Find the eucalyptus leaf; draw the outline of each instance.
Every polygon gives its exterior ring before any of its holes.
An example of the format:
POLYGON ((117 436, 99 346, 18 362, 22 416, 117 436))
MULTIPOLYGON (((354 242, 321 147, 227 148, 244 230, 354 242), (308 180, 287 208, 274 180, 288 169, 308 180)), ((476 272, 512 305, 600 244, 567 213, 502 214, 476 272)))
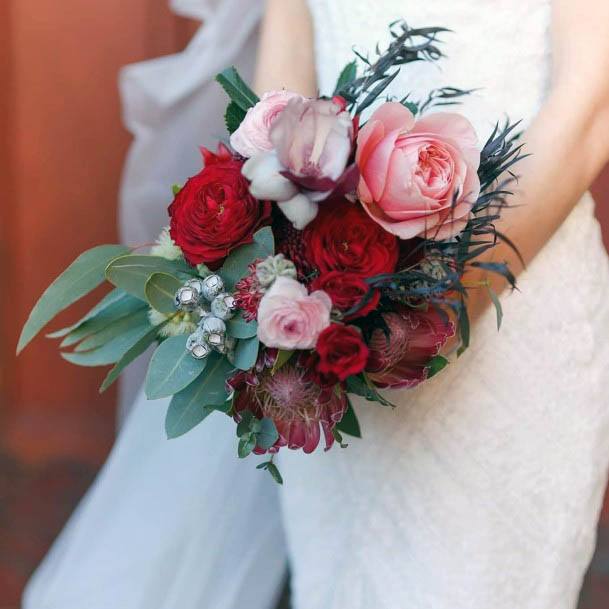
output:
POLYGON ((151 327, 148 332, 144 335, 124 353, 107 375, 102 384, 99 390, 100 393, 104 392, 109 386, 111 386, 125 368, 127 366, 144 352, 157 339, 159 331, 169 320, 151 327))
POLYGON ((195 270, 187 266, 185 262, 178 260, 169 260, 158 256, 140 255, 129 255, 119 257, 106 266, 106 278, 113 284, 141 300, 146 301, 145 286, 151 275, 162 272, 171 274, 182 273, 196 274, 195 270))
POLYGON ((102 245, 91 249, 81 254, 44 292, 33 308, 23 328, 18 342, 17 353, 21 352, 46 324, 61 311, 94 289, 104 281, 104 270, 110 261, 129 251, 126 247, 119 245, 102 245))
POLYGON ((154 309, 162 313, 168 314, 176 312, 175 295, 177 291, 184 283, 172 275, 167 273, 159 272, 151 275, 148 279, 145 285, 145 295, 148 302, 154 309))
POLYGON ((270 460, 266 469, 272 477, 277 484, 283 485, 283 479, 276 465, 271 461, 270 460))
POLYGON ((253 243, 240 246, 230 254, 219 272, 229 290, 233 288, 237 281, 247 274, 249 264, 259 258, 263 259, 274 254, 274 239, 271 227, 266 226, 255 233, 253 243))
POLYGON ((156 399, 169 396, 177 393, 185 388, 197 379, 207 365, 207 359, 196 359, 186 349, 187 335, 182 335, 169 338, 162 342, 153 355, 150 362, 145 383, 145 391, 148 399, 156 399))
POLYGON ((256 446, 256 438, 254 434, 250 434, 240 438, 238 445, 238 454, 239 458, 246 458, 253 451, 256 446))
POLYGON ((185 433, 201 422, 215 409, 213 405, 223 403, 227 396, 225 382, 228 375, 233 369, 226 358, 214 352, 209 356, 205 372, 183 390, 173 396, 167 414, 165 425, 166 434, 170 438, 175 438, 185 433))
POLYGON ((250 338, 256 336, 258 324, 255 320, 248 322, 242 316, 240 311, 235 317, 227 322, 227 331, 229 335, 235 338, 242 339, 250 338))
POLYGON ((73 345, 105 328, 112 323, 120 319, 137 311, 141 311, 147 308, 144 302, 120 290, 121 298, 113 302, 96 314, 80 324, 68 333, 60 344, 60 348, 65 348, 73 345))
POLYGON ((96 333, 85 338, 75 347, 74 352, 80 352, 91 351, 113 340, 114 338, 127 332, 133 328, 148 325, 148 315, 146 309, 140 309, 130 314, 124 316, 109 323, 96 333))
POLYGON ((152 326, 147 322, 144 324, 136 326, 117 336, 99 348, 85 352, 62 352, 61 356, 72 363, 83 366, 102 366, 116 363, 135 345, 152 330, 152 326))
POLYGON ((347 397, 348 407, 340 422, 335 426, 339 431, 357 438, 362 438, 360 425, 351 402, 347 397))
POLYGON ((235 349, 234 362, 235 366, 241 370, 250 370, 255 364, 257 359, 259 347, 259 341, 257 337, 253 337, 248 339, 239 340, 235 349))
POLYGON ((266 417, 260 420, 260 424, 259 431, 255 434, 257 446, 262 449, 267 450, 273 446, 280 436, 272 419, 266 417))

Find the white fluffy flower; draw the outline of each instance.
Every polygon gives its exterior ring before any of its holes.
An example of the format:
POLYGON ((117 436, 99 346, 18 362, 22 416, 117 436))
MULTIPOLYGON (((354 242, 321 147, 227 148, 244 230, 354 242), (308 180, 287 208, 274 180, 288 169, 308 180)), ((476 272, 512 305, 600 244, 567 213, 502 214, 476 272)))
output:
POLYGON ((156 241, 155 245, 151 247, 150 254, 152 255, 162 257, 169 260, 177 260, 183 256, 182 250, 175 243, 171 237, 169 231, 169 227, 164 227, 156 241))
POLYGON ((186 312, 179 312, 176 314, 164 314, 150 307, 148 315, 150 323, 155 326, 164 323, 167 319, 172 318, 169 322, 164 325, 159 331, 159 336, 165 337, 169 337, 187 334, 192 334, 197 328, 197 320, 194 314, 186 312))

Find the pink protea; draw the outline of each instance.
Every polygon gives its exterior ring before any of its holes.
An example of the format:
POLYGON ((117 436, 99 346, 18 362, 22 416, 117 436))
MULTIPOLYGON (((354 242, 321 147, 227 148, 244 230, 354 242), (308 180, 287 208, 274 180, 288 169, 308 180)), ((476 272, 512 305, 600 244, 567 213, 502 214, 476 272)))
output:
POLYGON ((260 284, 256 274, 256 267, 259 260, 256 260, 248 266, 248 274, 238 281, 235 285, 234 297, 237 308, 241 310, 244 319, 249 322, 255 320, 257 316, 258 307, 264 294, 264 290, 260 284))
MULTIPOLYGON (((306 453, 311 453, 317 448, 323 431, 327 451, 333 444, 334 438, 332 431, 337 423, 342 419, 347 407, 346 395, 333 392, 329 395, 318 385, 307 377, 307 370, 291 362, 286 364, 273 374, 267 367, 259 376, 257 384, 243 383, 236 387, 237 395, 234 403, 235 417, 239 421, 241 412, 249 410, 258 418, 267 417, 273 420, 280 437, 269 452, 276 452, 282 447, 286 446, 291 449, 302 449, 306 453)), ((255 452, 260 455, 266 451, 256 447, 255 452)))
POLYGON ((366 368, 369 377, 378 387, 385 388, 413 387, 427 379, 429 362, 455 333, 455 324, 439 311, 431 307, 427 311, 423 311, 404 308, 398 312, 383 313, 383 317, 389 330, 389 337, 380 328, 374 331, 368 345, 370 350, 370 354, 366 368))

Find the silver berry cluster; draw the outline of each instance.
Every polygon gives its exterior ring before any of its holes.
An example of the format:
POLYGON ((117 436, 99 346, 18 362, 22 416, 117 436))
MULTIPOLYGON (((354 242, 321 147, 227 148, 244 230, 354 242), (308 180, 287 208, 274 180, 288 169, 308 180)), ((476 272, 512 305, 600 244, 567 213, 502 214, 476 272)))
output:
POLYGON ((212 274, 203 279, 199 278, 190 279, 176 291, 175 300, 178 309, 199 314, 200 318, 197 328, 189 337, 186 346, 191 355, 197 359, 205 359, 213 350, 227 355, 235 348, 235 339, 226 336, 226 322, 234 316, 236 309, 235 299, 232 294, 226 292, 223 280, 219 275, 212 274))

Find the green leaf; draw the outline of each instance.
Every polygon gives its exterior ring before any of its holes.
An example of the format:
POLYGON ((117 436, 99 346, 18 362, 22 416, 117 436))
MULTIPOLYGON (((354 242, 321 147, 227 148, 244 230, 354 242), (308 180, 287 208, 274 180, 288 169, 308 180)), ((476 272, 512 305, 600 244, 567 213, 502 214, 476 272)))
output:
POLYGON ((257 359, 259 347, 259 341, 257 337, 253 337, 248 339, 239 340, 235 350, 234 365, 241 370, 250 370, 255 364, 257 359))
POLYGON ((104 281, 104 271, 109 262, 115 258, 129 251, 126 247, 119 245, 101 245, 93 248, 83 253, 47 288, 33 308, 23 328, 18 342, 17 353, 21 352, 46 324, 61 311, 94 289, 104 281))
POLYGON ((239 441, 238 446, 238 454, 239 458, 244 458, 248 456, 253 450, 256 446, 256 439, 254 434, 244 435, 239 441))
POLYGON ((335 426, 339 431, 357 438, 361 438, 361 429, 357 417, 350 400, 347 397, 348 407, 340 422, 335 426))
POLYGON ((279 435, 273 420, 265 417, 260 422, 259 431, 255 434, 257 446, 262 449, 267 450, 273 446, 278 439, 279 435))
POLYGON ((278 350, 277 356, 274 364, 270 373, 273 374, 283 367, 290 359, 295 352, 292 350, 278 350))
POLYGON ((232 289, 237 281, 247 274, 248 270, 248 265, 259 258, 263 259, 274 254, 274 239, 271 227, 264 227, 255 234, 253 243, 244 245, 238 248, 231 253, 227 259, 219 272, 225 283, 228 289, 232 289))
POLYGON ((346 387, 348 392, 365 398, 367 400, 377 402, 384 406, 396 407, 381 395, 371 381, 367 377, 364 373, 361 375, 351 376, 346 379, 346 387))
POLYGON ((145 285, 145 295, 148 302, 154 309, 162 313, 168 314, 176 312, 175 295, 177 291, 184 283, 169 273, 154 273, 148 279, 145 285))
POLYGON ((228 106, 224 116, 226 126, 229 133, 234 133, 239 127, 245 117, 246 113, 240 106, 235 103, 236 102, 231 101, 228 106))
POLYGON ((68 361, 77 365, 86 366, 102 366, 116 363, 142 338, 152 331, 152 327, 147 321, 146 324, 138 325, 119 335, 102 346, 91 351, 74 353, 75 352, 64 352, 60 355, 68 361))
POLYGON ((496 310, 497 324, 497 330, 499 331, 501 327, 503 318, 503 311, 501 303, 498 296, 494 290, 488 284, 487 288, 490 298, 494 305, 496 310))
POLYGON ((259 100, 258 96, 253 92, 240 76, 235 67, 229 67, 216 76, 216 80, 223 88, 231 100, 240 108, 245 111, 254 106, 259 100))
POLYGON ((281 485, 283 485, 283 479, 276 465, 271 461, 268 465, 266 469, 275 481, 277 483, 281 485))
POLYGON ((113 284, 141 300, 146 301, 145 286, 150 276, 156 273, 163 273, 175 274, 180 272, 193 274, 197 272, 182 261, 172 261, 158 256, 138 255, 128 255, 117 258, 107 265, 106 272, 106 278, 113 284))
POLYGON ((430 361, 427 367, 428 369, 428 374, 427 379, 431 378, 434 376, 447 366, 449 362, 444 356, 437 355, 430 361))
POLYGON ((160 324, 154 326, 124 353, 107 375, 99 389, 100 393, 104 392, 108 387, 112 385, 124 369, 127 366, 144 352, 157 338, 159 330, 170 320, 168 320, 160 324))
POLYGON ((236 429, 236 433, 237 437, 242 437, 249 434, 253 431, 254 424, 258 421, 251 411, 245 410, 240 413, 240 420, 237 425, 236 429))
POLYGON ((171 188, 172 189, 172 193, 174 197, 178 195, 182 188, 182 186, 178 184, 173 184, 171 188))
POLYGON ((94 317, 99 313, 123 298, 126 294, 121 290, 114 288, 83 317, 73 324, 53 332, 46 334, 46 337, 52 339, 64 337, 85 322, 94 317))
POLYGON ((419 112, 419 108, 417 104, 406 100, 401 100, 401 104, 409 110, 412 114, 416 116, 419 112))
POLYGON ((355 60, 346 65, 343 69, 340 74, 335 88, 334 95, 340 94, 341 90, 346 86, 356 79, 357 73, 357 64, 355 60))
POLYGON ((122 291, 118 290, 121 295, 120 299, 110 304, 94 316, 88 319, 70 331, 60 344, 60 348, 65 348, 73 345, 105 328, 110 324, 120 319, 137 311, 141 311, 147 308, 145 303, 136 298, 122 291))
POLYGON ((244 320, 240 311, 235 317, 227 322, 227 333, 234 338, 243 339, 250 338, 256 336, 258 324, 255 320, 250 322, 244 320))
POLYGON ((74 350, 76 352, 82 352, 94 350, 110 342, 110 341, 134 328, 149 325, 148 320, 148 315, 146 309, 140 309, 128 315, 124 316, 109 323, 98 332, 87 337, 78 344, 74 350))
POLYGON ((458 325, 461 341, 461 345, 457 351, 458 356, 462 355, 467 349, 470 343, 470 323, 466 305, 465 302, 462 302, 458 313, 458 325))
POLYGON ((202 421, 216 408, 212 405, 225 402, 227 395, 225 385, 227 375, 234 369, 226 358, 216 353, 212 353, 209 357, 205 373, 201 375, 187 387, 173 396, 166 416, 165 427, 168 438, 175 438, 187 432, 202 421))
POLYGON ((153 354, 149 366, 145 383, 145 391, 148 399, 157 399, 175 394, 184 389, 198 378, 207 365, 207 359, 196 359, 186 349, 187 335, 182 335, 169 338, 163 341, 153 354))

